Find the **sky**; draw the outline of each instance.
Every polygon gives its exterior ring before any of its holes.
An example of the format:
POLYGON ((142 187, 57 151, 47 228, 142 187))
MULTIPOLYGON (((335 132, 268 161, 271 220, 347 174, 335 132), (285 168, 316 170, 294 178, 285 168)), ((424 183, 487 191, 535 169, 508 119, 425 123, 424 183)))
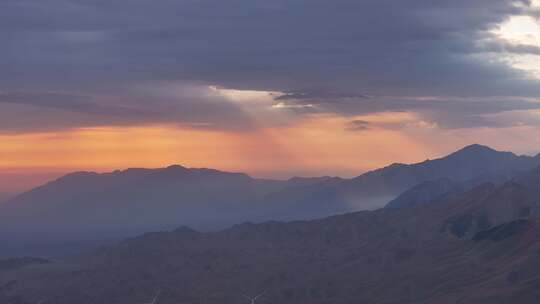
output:
POLYGON ((128 0, 1 0, 0 11, 0 198, 29 188, 69 171, 80 170, 105 171, 130 167, 160 167, 172 164, 245 172, 258 177, 283 178, 298 175, 335 175, 348 177, 395 162, 416 162, 442 155, 474 142, 522 154, 537 154, 540 148, 540 61, 540 1, 512 0, 393 0, 228 0, 128 0))

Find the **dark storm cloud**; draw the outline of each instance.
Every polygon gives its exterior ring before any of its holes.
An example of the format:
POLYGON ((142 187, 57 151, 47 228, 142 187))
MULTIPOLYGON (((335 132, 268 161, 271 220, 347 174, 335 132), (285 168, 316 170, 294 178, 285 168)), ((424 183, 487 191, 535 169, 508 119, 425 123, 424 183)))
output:
POLYGON ((338 92, 334 92, 324 89, 311 89, 298 92, 290 92, 273 98, 278 101, 290 100, 294 100, 298 101, 302 100, 310 102, 333 102, 338 101, 343 99, 360 98, 369 98, 368 96, 359 94, 350 94, 338 92))
MULTIPOLYGON (((0 127, 0 132, 23 132, 36 130, 40 131, 79 127, 90 127, 100 125, 138 125, 152 123, 160 123, 175 124, 189 127, 234 130, 239 130, 253 127, 252 121, 234 104, 219 96, 198 94, 197 90, 188 94, 170 96, 171 92, 158 94, 150 93, 143 91, 130 91, 123 95, 97 95, 93 97, 66 93, 48 92, 0 92, 0 127)), ((194 91, 189 87, 180 87, 181 91, 194 91)), ((167 92, 171 89, 166 87, 159 90, 167 92)))
MULTIPOLYGON (((381 96, 383 97, 341 100, 341 102, 327 103, 317 103, 317 112, 334 113, 344 117, 352 117, 385 112, 412 112, 417 113, 428 121, 437 124, 440 128, 453 129, 479 127, 491 127, 496 128, 509 126, 508 122, 502 123, 489 117, 497 114, 515 111, 540 110, 540 100, 508 97, 471 98, 449 97, 413 97, 407 98, 401 97, 381 96)), ((370 125, 365 124, 363 120, 353 120, 352 124, 346 125, 346 129, 353 130, 357 127, 361 130, 367 130, 370 125)), ((292 100, 280 107, 285 110, 294 109, 294 105, 302 105, 304 101, 292 100)), ((532 123, 532 119, 527 122, 532 123)))
POLYGON ((369 130, 371 125, 370 122, 362 120, 352 120, 346 124, 346 129, 350 131, 364 131, 369 130))
POLYGON ((479 49, 481 51, 499 53, 504 53, 525 54, 540 55, 540 47, 535 45, 523 44, 519 44, 509 43, 494 41, 489 41, 480 46, 479 49))
POLYGON ((0 93, 0 103, 10 103, 24 105, 29 105, 38 107, 59 109, 68 111, 85 113, 90 114, 118 116, 131 115, 144 115, 148 114, 147 112, 138 110, 137 109, 115 105, 101 105, 91 101, 91 97, 87 96, 59 93, 49 93, 51 92, 41 93, 15 92, 13 93, 0 93))
MULTIPOLYGON (((500 100, 475 104, 470 101, 422 102, 394 99, 378 102, 372 96, 497 96, 540 97, 540 84, 502 62, 486 61, 479 56, 487 50, 477 46, 479 41, 494 39, 489 30, 513 14, 528 13, 526 1, 492 0, 464 0, 444 1, 422 0, 273 0, 163 0, 159 1, 127 0, 3 0, 0 4, 0 92, 84 92, 84 98, 49 100, 47 106, 86 115, 88 122, 102 123, 104 112, 119 114, 118 123, 171 121, 210 123, 218 127, 245 128, 250 122, 239 106, 213 96, 166 98, 130 90, 140 83, 171 81, 181 83, 213 84, 236 89, 267 90, 286 92, 278 101, 292 104, 318 101, 325 104, 320 110, 347 114, 373 111, 414 110, 432 113, 434 118, 446 121, 448 126, 460 124, 463 117, 519 108, 537 108, 535 103, 500 100), (103 91, 116 92, 105 97, 103 91)), ((523 53, 538 53, 535 47, 505 45, 504 50, 523 53)), ((14 102, 20 105, 41 106, 35 98, 25 98, 14 102)), ((58 123, 42 115, 39 119, 43 125, 58 123)), ((487 51, 492 52, 498 48, 492 44, 487 51)), ((13 121, 10 127, 17 128, 17 122, 13 121)))

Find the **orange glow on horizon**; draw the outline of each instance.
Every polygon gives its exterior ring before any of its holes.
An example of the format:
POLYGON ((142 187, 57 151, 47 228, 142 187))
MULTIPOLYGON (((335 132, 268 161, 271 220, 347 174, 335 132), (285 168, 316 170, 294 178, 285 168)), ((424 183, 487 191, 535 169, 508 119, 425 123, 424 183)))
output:
POLYGON ((174 126, 161 125, 159 126, 131 127, 102 127, 78 129, 53 133, 30 133, 14 135, 0 135, 0 168, 37 168, 41 167, 54 168, 86 168, 100 170, 104 170, 129 167, 160 167, 176 163, 194 166, 202 166, 212 163, 225 168, 231 168, 239 166, 239 155, 243 154, 243 150, 251 148, 248 140, 253 134, 239 134, 214 131, 187 129, 181 129, 174 126))
POLYGON ((345 129, 346 119, 329 115, 314 115, 292 126, 268 128, 249 132, 231 132, 197 129, 181 128, 175 125, 162 125, 138 127, 101 127, 80 129, 49 133, 0 134, 0 170, 14 170, 47 168, 66 169, 111 170, 130 167, 161 167, 173 164, 180 164, 191 167, 209 167, 233 171, 243 171, 258 175, 271 175, 275 172, 302 173, 354 174, 385 163, 388 159, 413 160, 421 146, 406 136, 394 130, 371 130, 367 132, 353 132, 345 129), (391 153, 390 145, 399 144, 403 149, 398 153, 391 153))
POLYGON ((183 128, 176 125, 160 125, 133 127, 98 127, 43 133, 0 134, 0 192, 24 187, 24 176, 41 176, 41 178, 28 178, 30 186, 36 186, 48 177, 75 170, 85 170, 102 172, 131 167, 155 168, 178 164, 190 167, 204 167, 236 172, 245 172, 256 177, 287 178, 296 175, 307 176, 336 175, 346 177, 356 176, 368 170, 384 166, 394 162, 411 163, 441 156, 465 145, 477 142, 503 150, 508 147, 515 152, 522 150, 536 151, 540 144, 540 140, 528 141, 526 147, 521 146, 523 134, 536 134, 537 128, 518 127, 505 129, 481 129, 443 130, 411 113, 380 113, 360 117, 348 118, 327 114, 308 115, 294 124, 280 127, 269 127, 249 132, 220 131, 204 129, 183 128), (368 129, 354 131, 347 129, 347 123, 354 119, 370 122, 368 129), (13 176, 17 176, 17 183, 11 182, 13 176))

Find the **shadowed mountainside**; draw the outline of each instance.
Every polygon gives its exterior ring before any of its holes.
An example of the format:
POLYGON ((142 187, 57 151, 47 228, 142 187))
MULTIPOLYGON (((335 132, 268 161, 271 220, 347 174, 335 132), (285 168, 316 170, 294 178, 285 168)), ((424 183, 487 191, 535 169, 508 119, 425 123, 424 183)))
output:
POLYGON ((513 171, 508 170, 494 173, 481 175, 469 180, 462 181, 458 181, 446 178, 437 179, 423 182, 405 191, 396 198, 388 203, 384 208, 392 209, 396 209, 415 206, 415 205, 429 203, 435 201, 441 201, 450 197, 461 194, 468 190, 485 183, 491 183, 495 185, 501 185, 508 181, 518 178, 522 175, 526 174, 528 172, 519 170, 513 171))

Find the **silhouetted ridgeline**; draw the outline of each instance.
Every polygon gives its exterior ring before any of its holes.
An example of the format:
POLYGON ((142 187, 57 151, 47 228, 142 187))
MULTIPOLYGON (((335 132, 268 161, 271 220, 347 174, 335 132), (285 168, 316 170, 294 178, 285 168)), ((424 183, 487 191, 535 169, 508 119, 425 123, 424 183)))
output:
POLYGON ((0 206, 0 241, 11 244, 0 255, 19 254, 48 254, 76 250, 82 241, 98 242, 102 240, 117 239, 150 231, 174 229, 177 225, 185 225, 204 231, 220 229, 244 221, 260 222, 270 220, 305 220, 363 210, 371 210, 381 207, 411 187, 415 187, 399 198, 400 203, 392 202, 389 207, 410 204, 469 189, 485 181, 501 183, 526 170, 540 165, 540 157, 518 156, 509 152, 499 152, 484 146, 472 145, 442 158, 411 165, 396 164, 349 179, 327 177, 313 178, 295 178, 285 181, 255 179, 245 174, 224 172, 210 169, 189 169, 178 165, 160 169, 132 169, 101 174, 90 172, 79 172, 70 174, 23 194, 0 206))

